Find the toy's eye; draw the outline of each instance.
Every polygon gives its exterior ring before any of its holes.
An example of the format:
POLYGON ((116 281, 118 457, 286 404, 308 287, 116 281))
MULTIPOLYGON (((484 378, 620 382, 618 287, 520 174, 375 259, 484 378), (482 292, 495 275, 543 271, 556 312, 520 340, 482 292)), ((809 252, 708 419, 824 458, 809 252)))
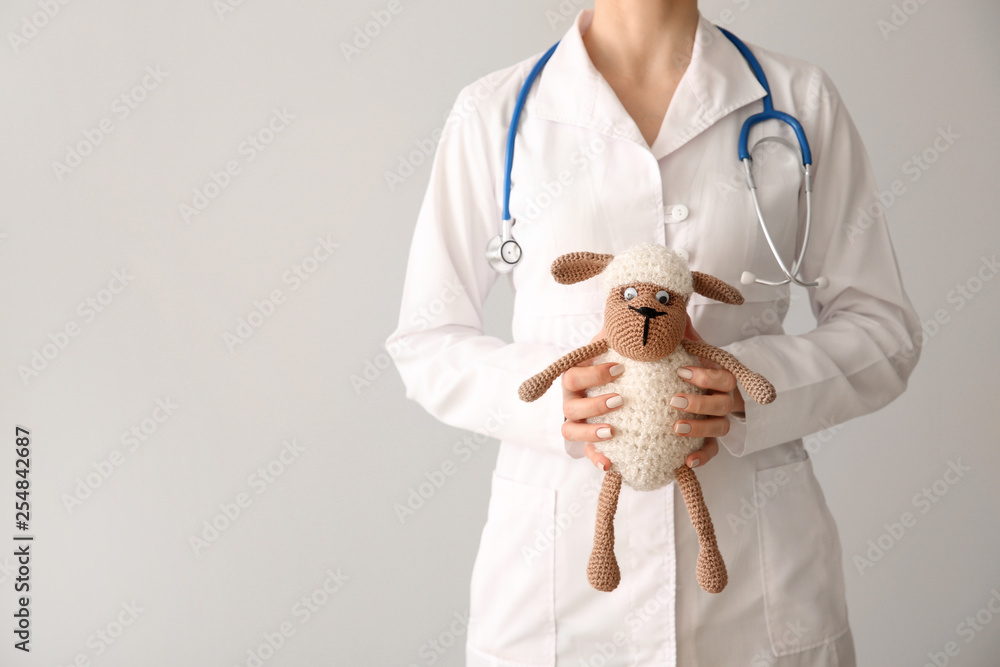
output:
POLYGON ((638 296, 637 290, 633 287, 629 287, 624 290, 623 295, 626 300, 630 300, 638 296))
POLYGON ((656 298, 658 302, 665 305, 669 302, 670 296, 667 291, 662 290, 656 293, 656 298))

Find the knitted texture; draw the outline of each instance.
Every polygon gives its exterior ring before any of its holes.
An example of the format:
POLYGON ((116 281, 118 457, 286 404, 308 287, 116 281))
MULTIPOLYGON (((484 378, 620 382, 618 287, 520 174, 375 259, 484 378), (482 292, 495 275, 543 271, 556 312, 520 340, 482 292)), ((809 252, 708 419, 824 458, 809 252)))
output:
POLYGON ((597 275, 602 272, 614 256, 610 254, 605 254, 589 252, 573 252, 562 255, 554 260, 550 270, 557 283, 564 284, 574 284, 597 275))
POLYGON ((701 491, 701 487, 693 470, 684 465, 675 471, 677 483, 682 493, 693 525, 697 533, 699 544, 699 551, 696 568, 696 577, 703 590, 710 593, 719 593, 724 589, 728 581, 726 566, 719 551, 712 521, 701 491))
POLYGON ((608 343, 607 339, 600 339, 566 354, 541 372, 523 382, 519 388, 519 398, 526 402, 532 402, 542 396, 549 388, 554 380, 568 369, 584 361, 600 354, 607 349, 608 343))
POLYGON ((614 550, 614 521, 622 480, 621 475, 613 471, 608 471, 604 476, 598 502, 598 510, 593 548, 587 567, 588 582, 596 589, 605 592, 611 592, 618 586, 621 576, 614 550))
POLYGON ((684 340, 683 345, 688 351, 701 357, 717 363, 732 372, 746 392, 759 404, 767 404, 773 402, 776 397, 776 392, 773 386, 767 379, 743 366, 734 356, 727 352, 701 341, 684 340))
POLYGON ((664 290, 657 284, 636 282, 618 286, 609 293, 605 309, 605 328, 610 347, 625 356, 638 361, 653 361, 661 358, 673 351, 681 341, 686 325, 685 304, 678 294, 673 293, 668 304, 660 304, 654 296, 664 290), (626 289, 634 289, 637 295, 628 301, 623 295, 626 289))
POLYGON ((614 362, 624 365, 625 370, 611 382, 587 389, 588 397, 617 392, 624 398, 622 406, 605 414, 587 418, 588 423, 612 425, 613 438, 595 443, 596 449, 612 460, 611 470, 621 473, 623 480, 638 491, 649 491, 657 489, 673 481, 675 469, 684 465, 687 455, 703 446, 704 438, 676 434, 672 428, 678 419, 697 420, 705 417, 678 409, 668 403, 676 393, 703 394, 708 392, 683 380, 675 372, 680 366, 699 366, 698 360, 679 345, 673 353, 657 361, 645 362, 629 359, 612 349, 595 359, 595 364, 614 362))
POLYGON ((741 293, 735 288, 721 280, 713 276, 692 270, 693 287, 694 291, 708 298, 724 303, 734 305, 740 305, 744 303, 744 299, 741 293))
POLYGON ((641 243, 618 255, 611 261, 600 275, 601 289, 606 292, 619 285, 635 282, 646 282, 669 287, 679 293, 686 300, 693 291, 692 277, 685 260, 680 254, 663 246, 649 243, 641 243))
POLYGON ((725 589, 728 575, 717 544, 715 531, 696 476, 686 465, 687 455, 704 447, 704 438, 676 434, 673 429, 679 419, 692 421, 706 418, 669 405, 675 394, 705 394, 709 392, 680 378, 675 371, 682 366, 699 366, 698 357, 710 360, 731 371, 748 394, 761 404, 775 400, 775 389, 765 378, 745 368, 733 355, 704 342, 684 339, 687 302, 693 291, 723 303, 738 304, 744 301, 738 290, 712 275, 689 271, 686 255, 655 244, 642 243, 617 256, 588 252, 567 253, 554 260, 550 271, 558 283, 573 284, 599 275, 601 287, 607 294, 605 313, 606 337, 568 353, 521 385, 518 394, 524 402, 537 400, 565 370, 591 358, 594 364, 613 362, 624 366, 624 372, 609 382, 586 390, 589 398, 615 392, 623 397, 623 406, 585 421, 592 424, 609 424, 614 432, 610 439, 595 443, 595 448, 613 462, 602 483, 593 549, 587 568, 588 581, 599 591, 615 590, 621 577, 614 551, 614 518, 622 482, 639 491, 651 491, 677 481, 700 541, 696 572, 700 587, 713 594, 725 589))

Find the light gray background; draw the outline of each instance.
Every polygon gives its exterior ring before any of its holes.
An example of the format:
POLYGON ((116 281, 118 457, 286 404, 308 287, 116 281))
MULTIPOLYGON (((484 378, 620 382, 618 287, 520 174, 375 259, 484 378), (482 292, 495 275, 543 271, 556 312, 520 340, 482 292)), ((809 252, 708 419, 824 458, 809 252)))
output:
MULTIPOLYGON (((452 448, 468 434, 442 426, 408 400, 381 344, 395 325, 410 237, 429 171, 429 157, 393 191, 384 179, 414 152, 426 151, 461 86, 545 49, 563 34, 583 4, 550 0, 486 3, 401 1, 390 22, 350 61, 340 51, 388 2, 321 3, 245 1, 224 14, 212 2, 71 2, 46 19, 38 2, 15 0, 0 7, 0 125, 0 306, 0 465, 2 469, 0 663, 9 665, 245 665, 273 633, 294 629, 265 665, 407 665, 462 664, 468 583, 486 508, 495 441, 463 461, 452 448), (32 654, 12 650, 14 425, 32 432, 32 654), (394 507, 448 460, 457 471, 403 524, 394 507), (230 351, 223 337, 277 288, 285 298, 243 344, 230 351), (52 166, 107 117, 115 129, 60 182, 52 166), (241 171, 188 223, 178 209, 233 159, 241 171), (253 161, 240 143, 267 128, 275 109, 294 116, 253 161), (147 66, 166 73, 125 119, 113 102, 143 83, 147 66), (198 554, 188 541, 212 521, 223 527, 241 493, 251 502, 198 554), (52 357, 27 383, 18 374, 37 350, 52 357), (88 477, 96 488, 71 512, 64 503, 88 477), (10 40, 28 20, 45 25, 16 49, 10 40), (338 246, 325 261, 311 261, 318 237, 338 246), (282 277, 297 264, 313 272, 296 288, 282 277), (121 435, 133 427, 148 432, 134 451, 121 435), (78 305, 90 298, 106 302, 93 320, 78 305), (158 424, 157 399, 178 406, 158 424), (269 465, 281 474, 264 484, 256 471, 269 465), (298 612, 303 597, 317 600, 308 617, 298 612), (112 278, 116 269, 131 277, 124 289, 112 278), (299 448, 278 464, 286 440, 299 448), (98 630, 118 635, 110 645, 98 639, 98 630), (75 323, 79 335, 60 338, 75 323)), ((887 211, 907 289, 924 321, 944 312, 904 395, 884 410, 807 441, 843 538, 851 622, 861 665, 921 665, 955 641, 954 665, 995 665, 1000 651, 1000 617, 982 611, 1000 586, 996 333, 1000 328, 1000 277, 974 284, 980 263, 1000 251, 995 214, 1000 10, 993 0, 871 1, 712 0, 701 3, 702 14, 750 41, 818 63, 831 74, 866 141, 881 190, 898 178, 906 186, 887 211), (958 460, 970 470, 924 515, 912 499, 958 460), (904 170, 911 157, 932 148, 940 127, 960 136, 916 182, 904 170), (881 538, 892 547, 862 573, 853 562, 881 538), (898 540, 882 534, 908 510, 917 520, 898 540), (978 613, 992 621, 970 637, 958 625, 978 613), (981 288, 972 299, 955 299, 956 284, 981 288), (898 29, 883 36, 878 21, 892 22, 895 7, 898 29)), ((489 333, 509 337, 510 296, 501 280, 488 303, 489 333)), ((793 332, 812 326, 804 298, 797 301, 787 323, 793 332)))

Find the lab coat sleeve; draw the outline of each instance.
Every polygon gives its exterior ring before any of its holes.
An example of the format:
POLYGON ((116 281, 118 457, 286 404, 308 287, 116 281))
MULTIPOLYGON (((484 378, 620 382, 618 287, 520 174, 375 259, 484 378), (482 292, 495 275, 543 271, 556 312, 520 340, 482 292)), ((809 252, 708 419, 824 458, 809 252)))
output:
POLYGON ((563 422, 562 395, 558 382, 541 398, 529 404, 519 400, 518 385, 556 360, 564 351, 549 344, 509 343, 483 332, 483 304, 498 275, 489 265, 484 253, 489 240, 499 232, 502 217, 496 194, 497 175, 504 156, 498 149, 500 132, 488 133, 471 85, 459 94, 447 118, 432 163, 428 185, 418 214, 407 264, 398 326, 384 343, 405 385, 407 396, 445 424, 566 456, 570 444, 560 435, 563 422))
POLYGON ((801 335, 756 335, 724 347, 750 368, 767 377, 776 388, 777 400, 764 407, 747 398, 744 418, 731 417, 729 433, 718 441, 735 456, 741 456, 827 429, 885 406, 902 393, 920 355, 920 320, 904 289, 869 159, 858 131, 829 76, 818 67, 810 87, 814 95, 802 105, 800 114, 813 152, 813 227, 801 274, 807 279, 825 275, 830 283, 826 289, 807 288, 810 304, 817 321, 816 329, 801 335))

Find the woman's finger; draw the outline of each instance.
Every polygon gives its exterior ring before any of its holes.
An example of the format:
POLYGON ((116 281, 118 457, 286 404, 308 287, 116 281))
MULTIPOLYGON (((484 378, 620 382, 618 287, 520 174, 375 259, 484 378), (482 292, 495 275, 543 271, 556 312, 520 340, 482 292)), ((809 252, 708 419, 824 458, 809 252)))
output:
POLYGON ((597 451, 593 442, 587 442, 585 448, 585 454, 590 461, 597 467, 603 471, 607 471, 611 465, 611 461, 605 456, 597 451))
POLYGON ((718 453, 719 449, 717 438, 706 438, 705 442, 702 448, 688 455, 686 463, 689 467, 693 468, 705 465, 710 460, 718 453))
POLYGON ((613 362, 609 362, 596 365, 572 367, 562 374, 562 384, 564 395, 581 392, 591 387, 606 384, 610 382, 624 371, 624 366, 613 362))
POLYGON ((733 411, 735 403, 732 394, 719 392, 710 394, 675 394, 670 401, 670 405, 680 410, 695 414, 724 417, 733 411))
POLYGON ((678 375, 691 384, 706 389, 723 392, 729 392, 736 388, 737 384, 736 378, 730 371, 720 368, 707 368, 696 366, 684 366, 677 370, 678 375))
POLYGON ((605 414, 624 405, 620 394, 610 393, 592 397, 570 398, 564 398, 563 406, 564 416, 568 421, 579 421, 605 414))
POLYGON ((564 439, 577 442, 597 442, 611 438, 614 434, 614 429, 608 424, 582 422, 578 421, 565 421, 561 428, 561 433, 564 439))
POLYGON ((728 434, 730 427, 730 422, 728 417, 708 417, 703 419, 680 419, 674 425, 674 432, 689 437, 722 437, 728 434))

